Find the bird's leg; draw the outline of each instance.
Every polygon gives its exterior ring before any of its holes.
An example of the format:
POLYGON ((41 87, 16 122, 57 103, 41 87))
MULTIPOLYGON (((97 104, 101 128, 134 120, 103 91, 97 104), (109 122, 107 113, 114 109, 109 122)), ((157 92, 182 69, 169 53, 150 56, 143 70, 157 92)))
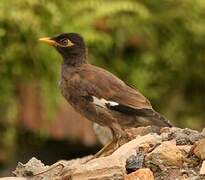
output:
POLYGON ((117 141, 119 141, 115 138, 113 138, 113 140, 107 144, 99 151, 94 155, 92 159, 97 158, 105 155, 103 154, 113 149, 116 144, 117 146, 117 141))
POLYGON ((126 132, 124 131, 123 130, 119 124, 117 123, 112 123, 111 128, 111 129, 113 136, 113 140, 103 147, 99 152, 94 155, 94 158, 98 158, 97 157, 110 155, 112 153, 120 146, 120 142, 119 141, 121 138, 122 137, 126 136, 126 132))
POLYGON ((113 136, 113 140, 107 144, 99 151, 90 159, 89 160, 89 161, 96 158, 106 156, 112 154, 117 148, 123 144, 124 144, 124 140, 126 140, 128 135, 121 127, 118 123, 113 123, 110 128, 111 128, 111 129, 113 136))
POLYGON ((111 131, 112 129, 113 137, 116 137, 118 145, 119 148, 121 146, 132 139, 131 137, 133 136, 131 134, 127 132, 123 129, 122 128, 119 123, 113 123, 112 126, 111 131))

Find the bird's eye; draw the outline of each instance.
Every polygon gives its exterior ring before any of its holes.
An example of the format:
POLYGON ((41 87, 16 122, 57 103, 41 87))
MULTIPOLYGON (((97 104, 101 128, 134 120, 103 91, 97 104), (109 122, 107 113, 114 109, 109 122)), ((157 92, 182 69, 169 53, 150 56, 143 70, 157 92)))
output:
POLYGON ((69 43, 68 39, 62 39, 60 42, 60 44, 64 46, 68 45, 68 41, 69 43))

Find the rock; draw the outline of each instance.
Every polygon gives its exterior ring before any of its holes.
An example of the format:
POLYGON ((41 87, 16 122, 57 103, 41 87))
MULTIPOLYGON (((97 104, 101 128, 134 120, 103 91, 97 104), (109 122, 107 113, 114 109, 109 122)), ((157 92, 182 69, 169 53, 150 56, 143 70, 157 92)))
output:
POLYGON ((149 143, 139 145, 139 146, 136 151, 136 155, 131 155, 126 161, 126 169, 128 173, 130 173, 139 169, 143 168, 144 164, 144 160, 145 154, 146 154, 155 147, 158 143, 157 142, 153 144, 147 144, 149 143))
POLYGON ((189 154, 190 153, 193 146, 194 145, 181 145, 177 146, 178 149, 187 154, 189 154))
POLYGON ((77 164, 74 166, 66 168, 61 175, 64 178, 79 179, 83 179, 87 180, 92 179, 114 179, 123 179, 125 174, 126 174, 126 168, 125 170, 126 161, 130 156, 135 155, 136 157, 136 149, 145 147, 146 147, 146 149, 149 144, 154 145, 162 141, 159 135, 155 134, 149 134, 145 136, 140 136, 133 140, 125 144, 115 151, 112 155, 95 159, 83 164, 77 164))
POLYGON ((15 171, 13 171, 13 174, 17 176, 24 177, 29 177, 33 176, 33 175, 43 171, 47 169, 46 168, 49 166, 46 166, 39 160, 33 157, 33 158, 30 159, 26 164, 18 163, 18 164, 15 171))
POLYGON ((61 176, 64 179, 81 180, 81 179, 85 180, 102 179, 113 179, 113 178, 117 180, 123 179, 123 178, 125 174, 125 169, 121 162, 116 158, 112 156, 108 156, 106 157, 98 158, 88 162, 84 164, 81 164, 71 169, 65 169, 61 176))
POLYGON ((201 132, 202 135, 205 136, 205 128, 203 128, 201 132))
POLYGON ((163 141, 166 141, 174 139, 176 140, 176 144, 179 145, 191 145, 195 143, 197 141, 201 139, 205 138, 205 136, 197 131, 193 130, 187 128, 183 129, 175 127, 169 128, 166 127, 161 129, 161 134, 163 141))
POLYGON ((186 176, 183 176, 179 168, 172 168, 174 169, 170 169, 168 170, 166 179, 170 179, 170 180, 174 179, 172 180, 179 180, 177 179, 182 180, 189 180, 184 177, 186 176))
POLYGON ((205 158, 205 138, 203 139, 202 139, 195 143, 195 146, 193 151, 196 156, 202 160, 204 160, 205 158))
POLYGON ((51 177, 57 179, 69 179, 67 178, 76 179, 83 179, 87 180, 92 179, 114 179, 123 179, 126 173, 125 165, 128 158, 132 155, 137 155, 136 150, 140 148, 146 151, 150 148, 161 142, 161 137, 156 134, 150 134, 143 136, 139 136, 131 141, 123 145, 118 149, 110 156, 102 157, 91 160, 87 162, 91 157, 87 157, 68 161, 61 161, 56 163, 51 166, 46 166, 40 161, 34 158, 30 159, 28 163, 24 164, 20 163, 14 172, 15 176, 25 177, 29 177, 43 179, 50 179, 51 177))
POLYGON ((125 176, 124 180, 154 180, 154 177, 152 171, 148 168, 143 168, 141 169, 140 169, 130 174, 125 176))
POLYGON ((124 130, 130 134, 132 134, 132 136, 136 137, 140 135, 141 136, 147 135, 147 134, 151 133, 155 133, 159 134, 160 132, 160 128, 155 126, 147 126, 145 127, 132 128, 126 129, 124 130))
POLYGON ((199 176, 196 174, 191 174, 191 172, 188 172, 182 169, 178 168, 173 168, 169 169, 165 172, 163 172, 163 171, 157 174, 155 172, 155 180, 200 180, 199 176))
POLYGON ((3 177, 5 178, 0 178, 0 180, 27 180, 27 178, 19 177, 3 177))
POLYGON ((13 171, 13 174, 19 177, 24 177, 36 179, 50 179, 54 177, 58 177, 58 176, 62 171, 64 168, 65 167, 69 166, 70 167, 76 166, 83 163, 92 157, 88 156, 83 158, 67 161, 60 161, 50 166, 45 166, 41 161, 36 159, 37 158, 31 158, 26 164, 18 163, 18 166, 17 166, 15 171, 13 171))
POLYGON ((140 147, 139 150, 138 150, 136 155, 131 155, 126 161, 126 169, 128 173, 130 173, 137 170, 138 169, 142 168, 144 164, 144 153, 142 149, 140 147))
POLYGON ((200 169, 200 173, 201 175, 205 175, 205 160, 204 162, 203 160, 202 165, 200 169))
POLYGON ((34 158, 31 159, 28 163, 24 164, 20 163, 14 173, 17 177, 26 177, 34 179, 45 179, 66 180, 70 179, 77 180, 83 179, 84 180, 99 179, 97 180, 114 179, 118 180, 122 179, 133 180, 154 179, 158 180, 165 179, 169 180, 176 179, 183 180, 188 179, 193 180, 203 178, 205 173, 204 170, 205 163, 201 164, 201 160, 205 159, 205 140, 204 135, 193 130, 176 128, 177 127, 169 128, 163 128, 160 135, 156 134, 151 127, 143 127, 139 128, 133 128, 129 131, 135 138, 127 143, 128 139, 122 139, 117 142, 121 145, 117 150, 113 149, 109 156, 92 159, 92 156, 66 161, 60 161, 50 166, 46 166, 40 161, 34 158), (133 172, 131 173, 127 175, 127 172, 133 172))
POLYGON ((159 135, 155 134, 148 134, 144 136, 139 136, 125 144, 115 151, 111 156, 116 156, 114 157, 119 158, 122 163, 126 164, 126 160, 132 155, 136 155, 136 151, 139 147, 143 148, 143 147, 147 148, 148 144, 150 148, 151 148, 157 144, 161 143, 161 137, 159 135))
POLYGON ((77 165, 73 167, 70 169, 68 168, 63 171, 62 176, 66 178, 69 177, 72 179, 110 179, 108 178, 113 179, 114 176, 116 180, 121 178, 123 179, 123 178, 126 173, 125 164, 126 164, 126 160, 132 155, 136 155, 136 148, 137 150, 140 146, 142 147, 146 144, 145 148, 146 146, 147 148, 147 144, 153 144, 153 145, 158 143, 161 142, 161 137, 156 134, 150 134, 142 137, 140 136, 133 140, 125 144, 115 151, 112 155, 95 159, 92 160, 84 164, 77 165))
POLYGON ((166 141, 168 142, 164 142, 153 150, 151 153, 147 154, 146 159, 145 157, 146 164, 148 167, 152 167, 152 165, 154 165, 158 167, 162 170, 165 170, 170 167, 181 167, 183 162, 183 157, 182 153, 177 147, 175 142, 173 141, 166 141))

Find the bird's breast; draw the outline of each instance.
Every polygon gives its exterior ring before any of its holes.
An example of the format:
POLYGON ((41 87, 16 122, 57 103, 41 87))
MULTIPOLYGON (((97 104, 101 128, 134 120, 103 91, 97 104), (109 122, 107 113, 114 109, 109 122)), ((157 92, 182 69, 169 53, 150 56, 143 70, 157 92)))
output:
POLYGON ((70 96, 70 91, 69 93, 67 81, 63 78, 61 78, 59 82, 59 87, 62 95, 68 100, 69 100, 70 96))

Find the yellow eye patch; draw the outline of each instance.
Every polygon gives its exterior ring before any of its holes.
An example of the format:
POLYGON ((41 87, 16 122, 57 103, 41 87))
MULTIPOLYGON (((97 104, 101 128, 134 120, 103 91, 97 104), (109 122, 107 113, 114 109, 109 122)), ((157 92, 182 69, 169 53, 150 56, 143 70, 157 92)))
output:
POLYGON ((70 40, 65 38, 65 39, 60 40, 60 42, 57 42, 57 45, 61 47, 70 47, 74 45, 70 40))

